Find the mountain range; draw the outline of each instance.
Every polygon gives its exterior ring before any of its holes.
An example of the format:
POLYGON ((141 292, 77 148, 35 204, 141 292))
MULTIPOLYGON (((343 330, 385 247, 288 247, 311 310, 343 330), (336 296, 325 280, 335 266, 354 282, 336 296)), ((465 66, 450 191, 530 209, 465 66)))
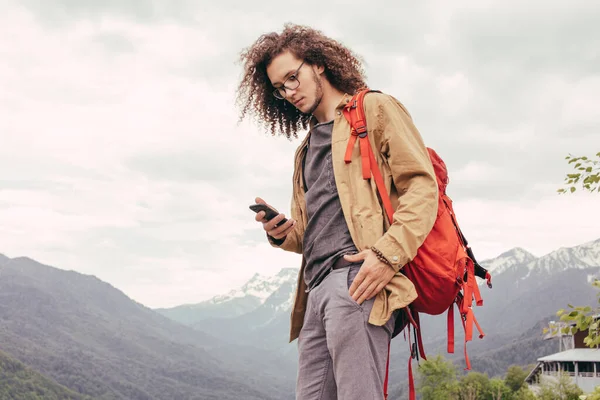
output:
MULTIPOLYGON (((274 276, 256 275, 240 288, 204 302, 165 309, 152 310, 130 299, 122 292, 95 277, 51 267, 25 257, 11 258, 0 255, 0 350, 0 376, 9 386, 0 384, 0 395, 5 390, 34 390, 47 394, 45 398, 156 400, 169 399, 230 399, 293 400, 296 371, 296 343, 288 343, 290 310, 297 279, 298 268, 284 268, 274 276)), ((559 350, 556 343, 542 340, 542 328, 554 317, 557 310, 569 304, 596 304, 596 292, 590 283, 600 272, 600 240, 558 250, 542 257, 537 257, 518 247, 482 263, 493 275, 493 289, 481 286, 484 306, 475 308, 476 315, 486 335, 482 340, 476 339, 468 345, 473 370, 487 373, 491 376, 502 375, 510 364, 529 365, 541 356, 559 350)), ((390 398, 405 398, 407 346, 400 334, 392 343, 390 398)), ((421 317, 427 355, 445 354, 446 332, 446 315, 421 317)), ((458 364, 464 363, 461 346, 457 345, 457 354, 447 355, 458 364)), ((460 321, 456 320, 457 343, 461 341, 460 321)))
POLYGON ((94 399, 148 400, 153 399, 240 399, 239 394, 244 392, 244 399, 282 399, 291 389, 280 384, 277 377, 280 370, 276 360, 251 348, 228 345, 209 335, 177 323, 130 299, 122 292, 94 277, 46 266, 24 257, 9 259, 3 256, 0 268, 0 348, 10 356, 57 383, 94 399), (261 374, 257 375, 254 368, 260 368, 261 374))
MULTIPOLYGON (((595 277, 600 277, 600 239, 573 247, 559 249, 541 257, 537 257, 521 248, 516 248, 480 263, 492 273, 493 288, 489 289, 480 281, 484 305, 473 310, 485 334, 484 340, 475 339, 468 346, 472 366, 474 370, 487 373, 491 376, 502 375, 511 364, 526 365, 536 362, 537 357, 557 351, 556 343, 541 340, 542 329, 555 315, 557 310, 569 304, 595 304, 596 292, 591 283, 595 277)), ((296 346, 287 343, 289 324, 290 300, 296 284, 298 268, 283 269, 277 277, 253 277, 251 286, 262 286, 261 279, 270 282, 282 282, 278 287, 269 286, 273 295, 258 299, 250 294, 244 296, 244 287, 235 291, 236 297, 220 297, 219 306, 221 317, 215 317, 210 305, 215 303, 215 299, 189 306, 186 310, 195 314, 186 316, 183 308, 166 309, 158 310, 164 315, 184 323, 194 318, 193 328, 218 337, 229 343, 257 347, 288 360, 288 365, 293 365, 297 357, 296 346), (229 304, 239 307, 244 303, 252 311, 230 318, 229 304), (244 334, 240 335, 236 327, 244 327, 244 334)), ((464 356, 462 350, 450 355, 445 353, 447 337, 446 314, 439 316, 421 316, 423 337, 427 354, 441 353, 454 360, 459 365, 464 365, 464 356)), ((393 341, 390 372, 405 379, 407 346, 400 337, 393 341)), ((455 312, 456 342, 460 343, 464 338, 459 318, 455 312)), ((392 393, 402 391, 402 384, 391 385, 392 393)), ((288 371, 287 375, 294 376, 294 373, 288 371)))

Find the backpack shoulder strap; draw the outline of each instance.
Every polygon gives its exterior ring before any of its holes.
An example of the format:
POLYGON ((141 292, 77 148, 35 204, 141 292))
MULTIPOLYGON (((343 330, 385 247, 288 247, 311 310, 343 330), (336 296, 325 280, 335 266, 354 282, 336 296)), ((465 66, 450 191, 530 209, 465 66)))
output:
POLYGON ((344 108, 343 112, 351 127, 351 134, 346 151, 344 159, 345 163, 350 163, 354 146, 358 138, 360 144, 359 148, 361 159, 362 173, 365 180, 370 179, 372 174, 374 179, 390 224, 392 224, 394 211, 375 157, 371 146, 367 136, 367 123, 364 108, 364 98, 367 93, 372 92, 380 92, 375 90, 365 89, 354 95, 344 108))

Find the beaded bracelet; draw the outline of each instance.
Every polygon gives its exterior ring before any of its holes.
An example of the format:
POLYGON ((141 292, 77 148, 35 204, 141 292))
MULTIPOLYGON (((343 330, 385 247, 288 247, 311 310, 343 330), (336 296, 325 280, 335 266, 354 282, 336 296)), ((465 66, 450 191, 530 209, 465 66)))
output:
POLYGON ((379 260, 384 263, 391 266, 391 263, 385 257, 380 250, 372 246, 370 249, 373 251, 378 259, 379 260))

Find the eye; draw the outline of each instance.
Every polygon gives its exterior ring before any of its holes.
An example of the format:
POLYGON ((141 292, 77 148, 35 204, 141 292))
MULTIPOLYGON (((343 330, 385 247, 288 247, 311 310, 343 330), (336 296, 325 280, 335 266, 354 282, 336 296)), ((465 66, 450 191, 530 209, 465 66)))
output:
POLYGON ((288 79, 288 81, 293 82, 295 82, 297 79, 296 75, 291 75, 288 79))

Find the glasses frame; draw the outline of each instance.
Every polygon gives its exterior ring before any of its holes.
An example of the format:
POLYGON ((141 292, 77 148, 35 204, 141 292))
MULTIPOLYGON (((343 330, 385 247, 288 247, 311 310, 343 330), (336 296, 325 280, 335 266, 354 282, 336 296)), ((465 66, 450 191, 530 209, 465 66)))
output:
POLYGON ((280 100, 283 100, 287 98, 287 94, 286 89, 290 90, 294 90, 298 88, 300 85, 300 81, 298 77, 299 72, 305 62, 303 61, 294 73, 289 76, 286 79, 282 85, 282 86, 275 88, 275 89, 272 94, 276 98, 280 100), (292 77, 296 77, 297 84, 294 88, 286 86, 286 82, 292 77), (283 89, 284 95, 283 94, 282 96, 280 91, 283 89))

